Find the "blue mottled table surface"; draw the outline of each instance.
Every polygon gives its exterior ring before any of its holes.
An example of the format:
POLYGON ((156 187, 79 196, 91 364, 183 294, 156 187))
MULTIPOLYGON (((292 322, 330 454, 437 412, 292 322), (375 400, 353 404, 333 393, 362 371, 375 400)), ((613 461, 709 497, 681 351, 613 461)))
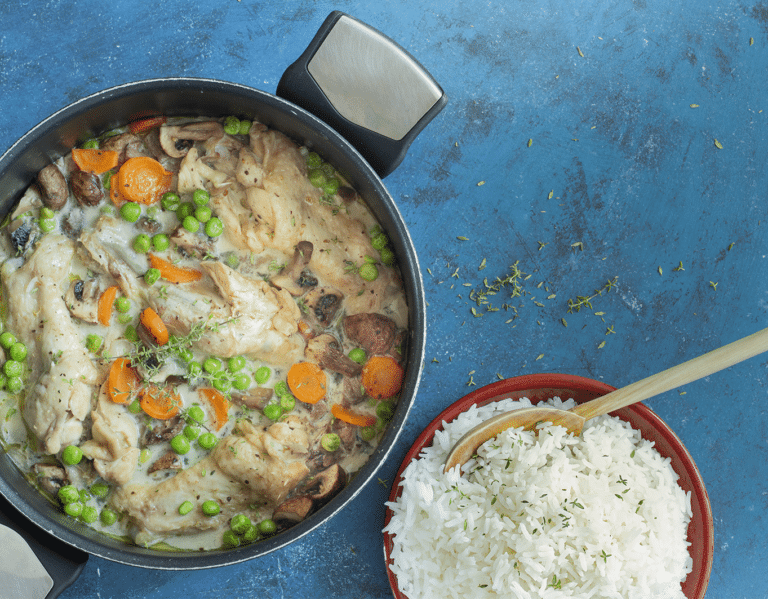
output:
MULTIPOLYGON (((372 484, 330 522, 288 547, 249 563, 191 573, 145 570, 90 557, 79 579, 61 595, 66 599, 250 597, 372 599, 391 597, 381 550, 384 504, 399 463, 419 433, 442 409, 471 390, 502 377, 541 372, 574 373, 622 386, 763 328, 768 322, 768 3, 754 0, 466 0, 435 3, 422 0, 345 1, 269 0, 164 1, 16 0, 0 5, 0 152, 45 117, 83 96, 124 82, 164 76, 192 76, 229 80, 273 92, 284 69, 296 59, 331 10, 343 10, 387 34, 420 60, 447 92, 448 106, 419 136, 400 167, 384 180, 410 229, 423 271, 428 307, 427 353, 418 398, 396 447, 372 484), (469 293, 508 275, 514 265, 528 275, 519 298, 491 297, 491 305, 476 305, 469 293), (569 302, 593 296, 592 304, 576 312, 569 302)), ((682 437, 701 471, 711 499, 715 526, 715 555, 708 596, 716 599, 768 597, 768 426, 766 357, 762 356, 646 402, 682 437)))

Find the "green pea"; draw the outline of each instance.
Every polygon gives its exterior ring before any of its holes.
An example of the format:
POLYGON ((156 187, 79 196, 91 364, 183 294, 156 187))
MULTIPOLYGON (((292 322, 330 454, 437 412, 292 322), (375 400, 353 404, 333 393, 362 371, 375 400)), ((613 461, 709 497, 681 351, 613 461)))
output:
POLYGON ((341 441, 339 435, 335 433, 325 433, 321 438, 321 445, 326 451, 333 452, 337 451, 341 445, 341 441))
POLYGON ((6 376, 10 378, 13 377, 18 377, 22 374, 23 370, 23 366, 20 361, 12 360, 7 360, 3 366, 3 371, 6 376))
POLYGON ((178 513, 183 516, 189 514, 193 510, 194 506, 191 501, 188 500, 181 503, 178 508, 178 513))
POLYGON ((230 522, 230 530, 239 535, 245 533, 252 524, 249 518, 244 514, 238 514, 233 516, 230 522))
POLYGON ((226 371, 220 371, 215 374, 213 378, 212 383, 213 387, 222 393, 226 394, 231 390, 232 386, 232 380, 229 375, 226 371))
POLYGON ((361 278, 367 281, 375 281, 378 277, 378 270, 375 264, 369 263, 365 263, 359 267, 358 272, 361 278))
POLYGON ((93 506, 87 506, 87 505, 83 507, 80 516, 80 520, 86 523, 94 523, 98 519, 99 515, 98 509, 93 506))
POLYGON ((235 533, 231 530, 228 530, 223 533, 222 538, 222 542, 224 547, 230 548, 234 548, 240 546, 241 542, 241 538, 235 533))
POLYGON ((23 382, 20 376, 8 376, 6 382, 5 387, 8 392, 12 394, 15 394, 21 391, 23 387, 23 382))
POLYGON ((124 313, 118 314, 118 323, 122 324, 126 324, 130 323, 133 319, 134 317, 130 314, 124 313))
POLYGON ((282 409, 278 403, 269 403, 263 408, 263 412, 265 416, 271 420, 276 421, 282 416, 282 409))
POLYGON ((265 366, 261 366, 255 371, 254 375, 254 379, 257 384, 263 384, 267 382, 271 376, 271 369, 265 366))
POLYGON ((186 425, 183 430, 184 436, 191 441, 196 440, 199 436, 201 431, 200 427, 190 425, 186 425))
POLYGON ((197 441, 201 448, 209 450, 216 446, 218 440, 217 439, 215 434, 208 432, 201 435, 200 436, 197 441))
POLYGON ((10 359, 20 362, 24 361, 27 356, 28 351, 25 344, 18 341, 12 345, 9 350, 10 359))
POLYGON ((380 401, 376 407, 376 414, 381 420, 387 421, 391 419, 394 415, 395 407, 391 402, 385 401, 380 401))
POLYGON ((271 519, 265 519, 258 524, 258 528, 260 533, 266 535, 270 535, 275 533, 277 529, 276 523, 271 519))
POLYGON ((82 449, 74 445, 70 445, 63 449, 62 456, 62 460, 65 464, 70 465, 76 465, 83 459, 83 454, 82 449))
POLYGON ((330 164, 326 162, 324 162, 320 167, 320 168, 324 173, 326 176, 326 178, 334 177, 336 172, 334 167, 330 164))
POLYGON ((185 218, 193 214, 195 209, 195 205, 189 201, 184 203, 180 204, 176 211, 177 218, 181 222, 183 222, 185 218))
POLYGON ((207 357, 203 362, 203 368, 207 373, 212 374, 221 370, 222 366, 222 361, 215 357, 207 357))
POLYGON ((193 360, 193 361, 189 362, 187 367, 188 373, 191 378, 195 378, 201 375, 203 371, 202 366, 199 362, 193 360))
POLYGON ((240 121, 237 117, 233 116, 227 116, 224 121, 224 132, 231 135, 235 135, 238 134, 240 127, 240 121))
POLYGON ((0 334, 0 345, 5 349, 10 349, 17 341, 16 337, 10 332, 7 331, 0 334))
POLYGON ((242 135, 246 135, 249 134, 252 124, 252 122, 247 120, 240 120, 239 131, 238 129, 238 134, 242 135))
POLYGON ((371 244, 373 248, 380 251, 387 246, 389 241, 387 235, 383 233, 376 234, 371 240, 371 244))
POLYGON ((152 451, 147 448, 145 448, 141 450, 139 457, 139 463, 143 464, 147 462, 151 459, 152 455, 152 451))
POLYGON ((278 397, 284 395, 289 394, 290 390, 287 385, 286 381, 278 381, 274 386, 274 392, 278 397))
POLYGON ((95 138, 91 138, 82 143, 82 148, 87 149, 98 149, 99 145, 99 140, 95 138))
POLYGON ((139 341, 138 334, 135 327, 132 325, 127 325, 124 332, 124 335, 127 340, 134 343, 139 341))
POLYGON ((321 166, 322 160, 320 156, 315 152, 309 152, 306 157, 306 163, 308 167, 313 168, 317 168, 321 166))
POLYGON ((188 231, 192 233, 196 233, 199 229, 201 224, 199 220, 192 215, 189 215, 184 218, 182 222, 182 226, 188 231))
POLYGON ((138 399, 134 399, 128 406, 128 411, 133 414, 137 414, 141 413, 142 409, 140 402, 138 399))
POLYGON ((141 207, 138 203, 132 202, 126 202, 121 206, 120 210, 120 214, 124 220, 133 223, 137 222, 140 217, 142 212, 141 207))
POLYGON ((180 434, 173 437, 170 442, 170 445, 172 449, 176 454, 183 455, 189 452, 191 448, 190 441, 188 437, 184 434, 180 434))
POLYGON ((212 211, 210 207, 206 206, 201 206, 196 209, 194 213, 195 218, 201 223, 207 223, 212 217, 212 211))
POLYGON ((359 429, 361 438, 365 441, 370 441, 376 436, 377 432, 376 425, 368 426, 359 429))
POLYGON ((150 268, 145 272, 144 279, 146 284, 151 286, 155 284, 159 280, 161 276, 159 269, 155 268, 150 268))
POLYGON ((164 251, 168 249, 170 245, 170 240, 167 234, 159 233, 152 237, 152 245, 156 251, 164 251))
POLYGON ((56 227, 56 219, 39 219, 38 223, 40 228, 42 232, 47 233, 53 231, 56 227))
POLYGON ((117 513, 112 510, 108 508, 104 508, 100 514, 100 519, 101 523, 105 526, 110 526, 116 523, 118 518, 117 513))
POLYGON ((158 216, 160 212, 159 208, 156 206, 149 206, 146 211, 146 217, 151 220, 156 221, 158 216))
POLYGON ((223 223, 220 219, 216 217, 212 217, 205 225, 205 232, 208 237, 218 237, 223 233, 224 227, 223 223))
POLYGON ((112 171, 108 171, 102 175, 102 184, 105 190, 109 190, 111 186, 111 180, 114 174, 112 171))
POLYGON ((64 507, 64 510, 66 514, 73 518, 78 518, 82 513, 84 505, 78 501, 75 502, 66 504, 64 507))
POLYGON ((57 495, 59 499, 63 504, 67 504, 79 501, 80 497, 79 493, 75 486, 70 484, 63 486, 58 490, 57 495))
POLYGON ((121 296, 116 299, 114 304, 117 311, 121 313, 127 313, 131 307, 131 303, 130 299, 124 296, 121 296))
POLYGON ((235 375, 232 381, 232 386, 237 390, 243 391, 249 388, 251 383, 250 377, 245 373, 240 372, 235 375))
POLYGON ((108 495, 109 491, 109 484, 102 482, 97 482, 90 487, 90 491, 93 496, 100 498, 104 498, 108 495))
POLYGON ((164 210, 172 211, 176 211, 179 207, 181 205, 181 201, 179 195, 173 192, 167 192, 162 195, 161 200, 161 205, 164 210))
POLYGON ((246 543, 250 543, 260 538, 260 534, 257 526, 251 524, 248 528, 242 535, 242 541, 246 543))
POLYGON ((320 168, 316 168, 309 171, 309 180, 312 185, 317 188, 321 188, 325 185, 326 181, 326 177, 324 172, 320 168))
POLYGON ((233 373, 237 372, 241 370, 245 367, 246 363, 245 357, 241 356, 234 356, 228 359, 227 366, 228 370, 233 373))
POLYGON ((324 193, 332 196, 336 194, 338 190, 340 185, 340 181, 335 177, 331 177, 326 180, 322 187, 324 193))
POLYGON ((212 500, 205 500, 202 505, 202 511, 205 516, 211 517, 217 515, 220 511, 220 506, 216 501, 212 500))
POLYGON ((201 425, 205 419, 205 410, 197 405, 192 405, 187 410, 187 421, 196 422, 201 425))
POLYGON ((40 218, 43 219, 50 219, 55 218, 55 213, 51 208, 47 207, 42 207, 40 210, 40 218))
POLYGON ((348 355, 351 360, 359 364, 364 364, 367 358, 365 350, 361 348, 355 348, 350 351, 348 355))
POLYGON ((386 247, 380 250, 380 258, 382 263, 388 266, 392 266, 395 262, 395 257, 393 252, 390 248, 386 247))
POLYGON ((283 412, 287 412, 293 410, 296 404, 296 400, 294 396, 289 394, 287 394, 280 397, 280 406, 283 412))
POLYGON ((138 253, 147 253, 151 246, 151 240, 147 234, 140 234, 135 237, 133 243, 133 249, 138 253))

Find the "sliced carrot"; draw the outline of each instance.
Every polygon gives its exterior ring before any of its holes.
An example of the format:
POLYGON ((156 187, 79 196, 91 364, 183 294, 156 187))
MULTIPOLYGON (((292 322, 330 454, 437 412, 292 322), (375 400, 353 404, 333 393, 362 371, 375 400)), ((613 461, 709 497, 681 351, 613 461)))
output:
POLYGON ((145 327, 160 346, 167 344, 169 339, 169 333, 166 326, 158 314, 151 308, 148 307, 142 311, 140 318, 140 323, 145 327))
POLYGON ((109 197, 112 202, 116 205, 120 205, 125 201, 120 197, 119 184, 119 171, 111 176, 109 183, 109 197))
POLYGON ((153 418, 161 420, 167 420, 177 415, 181 408, 181 399, 178 393, 169 385, 162 387, 150 385, 143 387, 139 393, 139 403, 144 412, 153 418))
POLYGON ((118 194, 122 200, 145 204, 151 204, 159 201, 162 195, 170 189, 172 174, 166 170, 157 160, 146 156, 139 156, 127 160, 120 168, 118 172, 119 177, 118 194))
POLYGON ((396 394, 401 388, 404 376, 404 370, 396 360, 389 356, 372 356, 363 367, 361 377, 361 382, 367 394, 376 399, 383 399, 388 398, 396 394))
POLYGON ((375 416, 356 413, 338 404, 334 404, 331 408, 332 415, 338 419, 347 423, 362 427, 375 425, 377 420, 375 416))
POLYGON ((135 134, 143 132, 159 126, 166 122, 166 116, 157 116, 155 117, 150 117, 137 120, 129 123, 128 127, 130 132, 135 134))
POLYGON ((181 267, 175 265, 155 255, 149 254, 148 258, 151 267, 159 270, 162 278, 172 283, 186 283, 199 280, 202 276, 202 272, 196 269, 181 267))
POLYGON ((309 362, 300 362, 294 364, 289 368, 286 381, 291 391, 297 399, 305 403, 314 404, 324 397, 326 393, 326 376, 322 369, 316 364, 309 362))
POLYGON ((125 404, 129 403, 131 394, 139 384, 139 377, 130 365, 130 361, 126 358, 117 358, 111 365, 108 377, 107 388, 108 395, 112 402, 120 404, 125 404))
POLYGON ((77 148, 72 150, 72 154, 73 160, 80 170, 96 174, 101 174, 116 167, 118 163, 119 154, 115 151, 111 150, 77 148))
POLYGON ((199 388, 198 391, 199 396, 208 402, 213 411, 212 424, 216 431, 220 430, 228 420, 228 410, 230 405, 229 401, 222 393, 215 389, 211 388, 199 388))
POLYGON ((99 323, 105 326, 109 326, 114 303, 117 295, 118 287, 116 286, 110 286, 103 292, 99 298, 97 306, 97 318, 99 323))

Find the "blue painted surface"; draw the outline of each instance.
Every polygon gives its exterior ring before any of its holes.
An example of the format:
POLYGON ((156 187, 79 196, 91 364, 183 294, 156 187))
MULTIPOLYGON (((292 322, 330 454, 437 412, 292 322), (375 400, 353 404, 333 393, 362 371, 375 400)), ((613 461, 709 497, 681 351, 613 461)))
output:
MULTIPOLYGON (((65 599, 254 597, 368 599, 391 597, 382 558, 383 505, 399 461, 418 434, 443 408, 477 386, 521 373, 558 372, 594 377, 619 387, 765 327, 768 304, 768 171, 768 2, 727 0, 571 0, 366 1, 220 0, 215 2, 54 0, 43 2, 17 0, 0 5, 0 152, 47 115, 84 95, 127 81, 164 76, 196 76, 225 79, 273 92, 284 69, 299 55, 331 9, 343 10, 385 32, 416 56, 445 88, 450 103, 417 140, 400 168, 385 180, 409 227, 423 268, 429 305, 427 359, 417 402, 397 447, 373 484, 331 522, 290 547, 245 564, 193 573, 140 570, 91 557, 80 579, 62 595, 65 599), (469 291, 506 274, 515 261, 530 276, 512 310, 473 315, 469 291), (569 314, 567 299, 590 294, 618 276, 617 289, 594 299, 592 308, 569 314)), ((715 556, 709 598, 768 598, 768 537, 766 532, 768 454, 767 361, 763 356, 648 402, 682 438, 698 464, 710 494, 715 520, 715 556)))

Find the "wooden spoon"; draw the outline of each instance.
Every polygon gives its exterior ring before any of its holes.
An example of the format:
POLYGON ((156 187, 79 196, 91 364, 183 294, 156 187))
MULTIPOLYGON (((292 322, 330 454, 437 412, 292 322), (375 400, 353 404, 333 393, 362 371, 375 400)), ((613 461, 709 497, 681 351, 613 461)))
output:
POLYGON ((457 441, 447 456, 443 471, 447 472, 457 465, 462 465, 474 455, 480 445, 508 428, 533 429, 538 422, 547 421, 564 427, 573 434, 580 434, 586 421, 590 419, 655 396, 675 388, 703 378, 768 350, 768 327, 751 335, 600 397, 578 405, 570 410, 561 410, 551 407, 537 406, 515 410, 490 418, 469 431, 457 441))

